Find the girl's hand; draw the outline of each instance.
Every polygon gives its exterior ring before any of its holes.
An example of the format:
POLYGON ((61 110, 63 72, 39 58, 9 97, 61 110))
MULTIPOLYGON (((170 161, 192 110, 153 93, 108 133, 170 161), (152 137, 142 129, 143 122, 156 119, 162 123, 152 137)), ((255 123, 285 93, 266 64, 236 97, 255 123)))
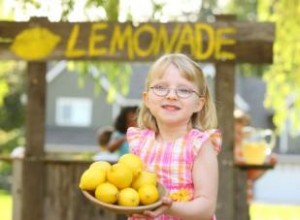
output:
POLYGON ((171 207, 172 203, 173 202, 171 198, 167 197, 163 197, 162 200, 162 205, 156 209, 151 211, 145 211, 141 214, 133 214, 132 217, 137 218, 154 218, 159 216, 163 214, 171 207))

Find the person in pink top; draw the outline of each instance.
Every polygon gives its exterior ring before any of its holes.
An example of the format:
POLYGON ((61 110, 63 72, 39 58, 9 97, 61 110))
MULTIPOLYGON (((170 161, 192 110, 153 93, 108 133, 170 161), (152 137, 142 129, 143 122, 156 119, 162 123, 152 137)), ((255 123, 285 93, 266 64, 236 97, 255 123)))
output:
POLYGON ((143 94, 143 102, 138 117, 138 127, 130 127, 127 131, 127 138, 131 152, 139 156, 145 163, 146 169, 157 174, 159 182, 165 186, 168 191, 168 195, 162 199, 164 204, 153 211, 145 211, 141 214, 134 214, 128 219, 155 219, 164 220, 168 219, 205 220, 215 219, 214 213, 216 208, 218 181, 218 165, 217 156, 220 150, 221 142, 221 135, 217 129, 217 120, 215 107, 202 71, 198 64, 184 54, 170 54, 160 57, 152 66, 146 80, 145 90, 143 94))

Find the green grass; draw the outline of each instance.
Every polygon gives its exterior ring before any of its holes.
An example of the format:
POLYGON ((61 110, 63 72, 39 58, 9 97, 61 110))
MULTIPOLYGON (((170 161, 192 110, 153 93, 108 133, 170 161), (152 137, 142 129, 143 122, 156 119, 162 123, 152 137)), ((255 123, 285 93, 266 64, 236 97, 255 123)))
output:
POLYGON ((12 220, 12 198, 10 194, 2 190, 0 190, 0 205, 1 209, 0 214, 0 219, 3 220, 12 220))
POLYGON ((300 205, 283 205, 275 204, 277 205, 271 204, 255 203, 250 206, 250 212, 251 220, 300 220, 300 205))
MULTIPOLYGON (((251 220, 300 220, 300 205, 296 206, 288 205, 269 204, 257 203, 253 203, 250 207, 250 212, 251 220)), ((1 209, 0 214, 0 220, 12 220, 12 199, 10 194, 2 190, 0 190, 0 205, 1 209)))

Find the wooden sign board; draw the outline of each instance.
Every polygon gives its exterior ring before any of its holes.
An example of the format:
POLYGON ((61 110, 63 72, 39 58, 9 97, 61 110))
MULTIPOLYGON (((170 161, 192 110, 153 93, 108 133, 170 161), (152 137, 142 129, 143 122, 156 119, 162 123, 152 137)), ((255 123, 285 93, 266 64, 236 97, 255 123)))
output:
POLYGON ((236 22, 223 22, 207 23, 203 22, 187 23, 141 23, 135 26, 131 23, 101 22, 82 22, 78 23, 62 22, 53 23, 43 19, 34 19, 28 22, 0 22, 0 59, 8 59, 34 61, 61 60, 61 59, 74 60, 105 60, 128 61, 148 61, 153 60, 162 54, 175 52, 188 54, 195 60, 206 62, 226 61, 256 63, 272 63, 272 57, 274 37, 274 25, 270 23, 236 22))

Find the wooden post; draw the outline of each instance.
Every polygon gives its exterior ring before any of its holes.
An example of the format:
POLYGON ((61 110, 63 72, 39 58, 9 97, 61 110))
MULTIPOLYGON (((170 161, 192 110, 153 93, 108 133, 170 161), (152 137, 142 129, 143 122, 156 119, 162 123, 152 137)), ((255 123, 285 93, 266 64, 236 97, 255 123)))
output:
MULTIPOLYGON (((238 171, 234 166, 234 121, 233 117, 235 89, 235 62, 217 62, 216 67, 215 88, 217 108, 219 122, 223 135, 223 146, 222 153, 220 156, 220 163, 219 167, 220 173, 219 196, 217 210, 217 215, 223 220, 248 220, 248 211, 247 201, 245 196, 246 184, 246 179, 245 172, 238 171)), ((217 21, 236 21, 236 15, 220 15, 215 17, 217 21)))
POLYGON ((12 195, 13 197, 13 211, 12 216, 13 220, 21 220, 22 204, 22 175, 23 171, 22 166, 22 159, 13 159, 12 165, 13 173, 12 195))
POLYGON ((45 180, 44 157, 45 123, 45 110, 46 88, 46 62, 28 62, 28 98, 26 118, 26 149, 23 162, 22 191, 22 207, 21 220, 39 220, 44 219, 43 215, 44 205, 44 190, 45 180))
POLYGON ((219 157, 219 190, 218 194, 217 215, 217 219, 228 220, 234 220, 235 218, 235 174, 233 164, 233 146, 234 142, 233 133, 234 129, 233 124, 234 98, 234 78, 235 64, 223 63, 216 63, 215 91, 217 111, 220 128, 222 132, 223 137, 222 144, 222 152, 219 157))
POLYGON ((247 174, 246 170, 240 169, 241 168, 236 168, 235 171, 236 171, 235 180, 235 205, 235 211, 236 209, 235 216, 235 220, 249 220, 250 218, 249 207, 247 201, 247 174))

